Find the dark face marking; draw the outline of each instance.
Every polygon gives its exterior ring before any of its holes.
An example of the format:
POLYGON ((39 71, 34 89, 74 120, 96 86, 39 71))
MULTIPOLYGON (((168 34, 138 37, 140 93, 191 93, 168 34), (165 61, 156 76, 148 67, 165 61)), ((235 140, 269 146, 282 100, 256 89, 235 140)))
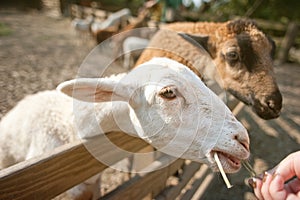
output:
POLYGON ((241 62, 245 64, 246 67, 249 72, 252 72, 257 64, 259 59, 258 56, 254 50, 251 41, 250 36, 247 34, 241 34, 237 36, 237 38, 238 44, 240 48, 240 56, 241 62))

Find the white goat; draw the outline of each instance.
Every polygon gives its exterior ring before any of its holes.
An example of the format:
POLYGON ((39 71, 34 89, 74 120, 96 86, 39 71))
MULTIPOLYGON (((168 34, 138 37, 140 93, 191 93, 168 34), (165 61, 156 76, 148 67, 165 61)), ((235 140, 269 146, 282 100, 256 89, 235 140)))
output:
POLYGON ((89 17, 85 19, 80 19, 76 18, 71 21, 72 28, 73 26, 75 30, 82 31, 89 31, 90 29, 90 27, 93 21, 94 21, 94 17, 89 17))
MULTIPOLYGON (((81 138, 90 139, 95 135, 102 134, 98 131, 100 126, 103 132, 122 130, 129 134, 140 137, 161 151, 173 156, 189 159, 208 164, 212 169, 217 169, 213 156, 216 151, 219 155, 225 171, 229 173, 236 172, 240 167, 240 161, 249 158, 249 138, 246 130, 235 118, 230 111, 218 97, 204 85, 202 81, 187 67, 173 60, 166 58, 154 58, 132 70, 130 73, 108 78, 88 78, 76 79, 62 83, 58 88, 64 95, 56 91, 46 91, 28 97, 23 100, 3 118, 0 124, 0 169, 50 150, 63 144, 79 140, 78 133, 81 138), (74 101, 65 95, 67 95, 81 101, 74 101)), ((74 191, 78 192, 78 188, 87 187, 82 183, 74 191)), ((95 199, 98 191, 92 191, 95 199)))
POLYGON ((93 24, 94 18, 95 17, 91 16, 84 19, 80 19, 76 18, 71 21, 71 25, 74 29, 77 37, 79 38, 77 39, 83 39, 78 41, 78 45, 81 45, 80 41, 83 42, 87 42, 90 35, 90 29, 92 22, 93 24))
POLYGON ((127 37, 124 41, 122 46, 123 46, 124 60, 123 67, 126 69, 128 69, 131 68, 129 67, 134 65, 136 59, 134 59, 139 57, 144 48, 146 48, 149 43, 149 40, 143 38, 131 36, 132 37, 127 37))

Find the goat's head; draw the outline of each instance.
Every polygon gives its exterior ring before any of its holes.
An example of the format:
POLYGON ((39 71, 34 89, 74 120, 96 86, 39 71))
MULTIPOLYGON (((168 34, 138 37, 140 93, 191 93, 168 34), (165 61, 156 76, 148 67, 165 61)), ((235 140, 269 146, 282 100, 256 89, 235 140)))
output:
POLYGON ((273 71, 273 58, 275 51, 275 43, 258 29, 254 22, 247 20, 236 20, 221 24, 213 36, 205 37, 192 37, 200 41, 204 39, 205 43, 201 43, 210 54, 215 62, 218 72, 217 80, 221 86, 246 104, 252 106, 255 112, 261 117, 265 119, 271 119, 279 116, 282 105, 282 97, 276 82, 273 71))
POLYGON ((212 156, 214 152, 219 152, 220 157, 226 172, 236 172, 240 167, 240 160, 247 159, 249 155, 249 140, 247 132, 240 122, 237 121, 230 111, 218 97, 204 85, 202 81, 189 69, 185 66, 175 61, 165 58, 155 58, 134 69, 120 81, 113 81, 108 78, 90 79, 77 79, 63 83, 58 87, 62 92, 77 99, 84 101, 93 102, 124 101, 128 103, 132 109, 130 115, 131 123, 134 125, 137 135, 161 151, 176 157, 180 157, 193 160, 204 163, 216 168, 215 162, 212 156))

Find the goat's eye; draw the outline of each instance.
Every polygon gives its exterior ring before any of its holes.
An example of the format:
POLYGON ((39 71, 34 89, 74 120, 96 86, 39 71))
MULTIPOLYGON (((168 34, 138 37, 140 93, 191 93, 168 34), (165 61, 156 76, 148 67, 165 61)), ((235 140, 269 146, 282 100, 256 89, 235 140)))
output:
POLYGON ((238 53, 235 51, 231 51, 226 53, 226 58, 230 60, 231 61, 236 61, 239 57, 238 53))
POLYGON ((163 87, 159 93, 160 96, 167 99, 172 99, 176 98, 176 89, 173 87, 164 87, 164 89, 163 87))

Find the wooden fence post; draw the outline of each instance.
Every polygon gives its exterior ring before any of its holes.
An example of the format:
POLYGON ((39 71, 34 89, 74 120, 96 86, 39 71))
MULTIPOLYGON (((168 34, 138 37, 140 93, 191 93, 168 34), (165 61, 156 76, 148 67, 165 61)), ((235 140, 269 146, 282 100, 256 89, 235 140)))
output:
POLYGON ((292 45, 293 45, 298 33, 299 27, 299 25, 295 22, 290 22, 287 29, 284 39, 282 41, 281 46, 278 57, 280 63, 283 63, 287 61, 288 59, 289 50, 291 49, 292 45))

